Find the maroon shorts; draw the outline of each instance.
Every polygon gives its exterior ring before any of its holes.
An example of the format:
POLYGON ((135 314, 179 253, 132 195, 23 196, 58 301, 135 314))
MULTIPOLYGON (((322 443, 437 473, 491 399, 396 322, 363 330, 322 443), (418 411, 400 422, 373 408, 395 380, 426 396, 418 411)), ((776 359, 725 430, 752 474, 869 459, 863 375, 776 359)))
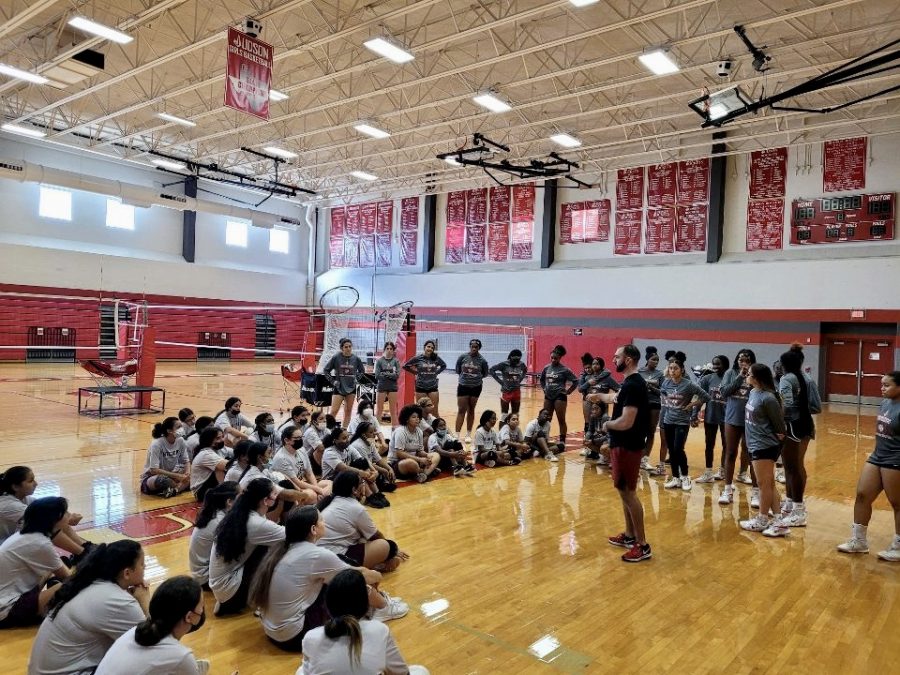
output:
POLYGON ((358 543, 349 547, 344 554, 339 554, 338 557, 348 564, 355 566, 362 566, 365 558, 365 543, 358 543))
POLYGON ((6 628, 30 626, 35 626, 40 624, 43 618, 40 614, 39 609, 39 599, 41 591, 41 587, 35 587, 18 598, 11 608, 6 618, 0 621, 0 628, 6 628))
POLYGON ((610 450, 611 456, 611 464, 612 478, 616 489, 632 491, 636 490, 638 481, 640 474, 640 465, 643 454, 641 450, 629 450, 617 447, 610 450))
POLYGON ((521 402, 521 389, 515 389, 517 390, 501 392, 501 400, 505 402, 521 402))

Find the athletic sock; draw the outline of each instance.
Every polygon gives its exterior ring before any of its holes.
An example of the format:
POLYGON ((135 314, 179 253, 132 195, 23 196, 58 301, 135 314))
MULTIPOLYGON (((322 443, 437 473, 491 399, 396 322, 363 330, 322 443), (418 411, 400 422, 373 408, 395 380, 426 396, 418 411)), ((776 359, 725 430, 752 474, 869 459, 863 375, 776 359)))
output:
POLYGON ((900 534, 895 534, 893 539, 892 546, 894 548, 900 548, 900 534))
POLYGON ((805 506, 804 502, 800 501, 798 502, 793 502, 793 510, 796 511, 803 511, 805 510, 805 506))
POLYGON ((862 541, 867 541, 867 526, 855 523, 852 526, 854 539, 855 538, 862 541))

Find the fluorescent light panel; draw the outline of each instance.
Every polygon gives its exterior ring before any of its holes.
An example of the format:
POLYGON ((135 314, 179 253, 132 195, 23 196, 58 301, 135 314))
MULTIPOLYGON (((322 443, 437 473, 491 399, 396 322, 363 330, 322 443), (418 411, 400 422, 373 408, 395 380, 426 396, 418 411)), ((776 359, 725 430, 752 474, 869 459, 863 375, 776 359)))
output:
POLYGON ((0 74, 16 79, 22 80, 37 84, 44 84, 48 82, 47 78, 37 74, 4 64, 0 63, 0 74))
POLYGON ((158 116, 159 118, 181 125, 188 127, 193 127, 197 126, 195 122, 166 113, 159 113, 158 116))
POLYGON ((666 51, 659 49, 643 54, 639 57, 640 62, 649 70, 657 75, 663 75, 677 72, 679 69, 678 65, 672 60, 666 51))
POLYGON ((378 180, 377 176, 367 172, 363 171, 356 170, 351 172, 351 175, 355 177, 363 180, 372 181, 378 180))
POLYGON ((272 101, 277 102, 285 100, 289 98, 289 95, 282 92, 274 89, 270 89, 269 95, 269 99, 272 101))
POLYGON ((134 38, 128 34, 83 17, 74 17, 68 21, 68 25, 83 31, 109 40, 121 44, 126 44, 131 42, 134 38))
POLYGON ((275 146, 267 146, 262 149, 266 152, 274 156, 285 159, 292 159, 298 157, 298 154, 275 146))
POLYGON ((21 127, 17 124, 5 124, 0 127, 3 131, 7 131, 12 134, 18 134, 21 136, 29 136, 32 138, 42 138, 47 135, 43 131, 39 131, 36 129, 32 129, 28 127, 21 127))
POLYGON ((164 168, 172 170, 184 170, 187 168, 185 164, 171 160, 159 158, 150 161, 155 165, 164 168))
POLYGON ((581 146, 583 142, 567 133, 559 133, 551 136, 550 140, 559 145, 566 148, 573 148, 581 146))
POLYGON ((361 122, 353 126, 354 128, 361 133, 377 139, 381 139, 389 137, 390 133, 370 124, 361 122))
POLYGON ((479 94, 473 97, 473 101, 492 112, 499 113, 511 110, 511 106, 505 101, 501 99, 494 94, 486 91, 485 93, 479 94))
POLYGON ((570 0, 571 4, 577 7, 583 7, 595 4, 600 0, 570 0))
POLYGON ((391 40, 379 37, 364 42, 364 46, 370 50, 396 63, 405 63, 415 59, 414 55, 391 40))
POLYGON ((462 166, 462 164, 454 157, 450 156, 443 159, 448 164, 454 166, 462 166))

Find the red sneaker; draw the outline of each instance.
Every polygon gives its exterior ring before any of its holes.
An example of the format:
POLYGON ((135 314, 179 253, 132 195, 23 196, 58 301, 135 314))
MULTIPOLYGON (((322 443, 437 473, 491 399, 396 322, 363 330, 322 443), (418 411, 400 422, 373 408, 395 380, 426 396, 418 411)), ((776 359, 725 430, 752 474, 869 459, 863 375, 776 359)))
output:
POLYGON ((652 557, 651 547, 647 544, 642 545, 635 543, 626 553, 621 556, 623 561, 633 563, 646 560, 652 557))
POLYGON ((608 542, 612 545, 630 549, 634 546, 636 542, 635 538, 630 536, 625 533, 620 533, 619 535, 608 537, 608 542))

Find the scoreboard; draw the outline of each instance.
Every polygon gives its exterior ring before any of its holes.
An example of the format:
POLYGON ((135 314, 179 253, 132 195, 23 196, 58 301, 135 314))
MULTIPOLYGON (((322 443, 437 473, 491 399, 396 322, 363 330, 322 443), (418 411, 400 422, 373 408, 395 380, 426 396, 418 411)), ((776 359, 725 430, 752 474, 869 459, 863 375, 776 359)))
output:
POLYGON ((808 200, 799 199, 792 202, 791 219, 791 245, 843 242, 885 240, 892 240, 894 236, 895 208, 895 193, 881 194, 864 194, 808 200))

